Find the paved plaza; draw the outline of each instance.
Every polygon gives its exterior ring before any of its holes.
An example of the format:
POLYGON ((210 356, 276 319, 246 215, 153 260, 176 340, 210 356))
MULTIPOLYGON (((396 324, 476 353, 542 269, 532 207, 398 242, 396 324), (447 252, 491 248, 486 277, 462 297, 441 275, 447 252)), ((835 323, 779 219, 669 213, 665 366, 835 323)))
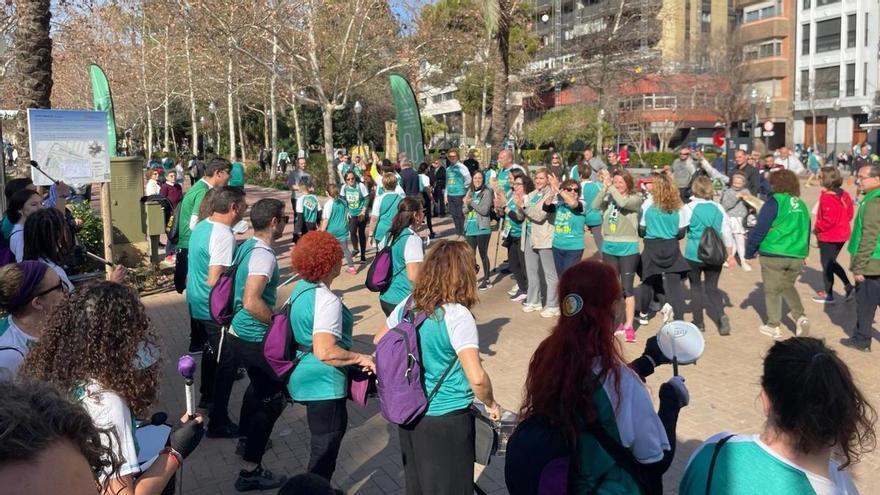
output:
MULTIPOLYGON (((678 424, 676 459, 664 478, 666 493, 675 493, 690 453, 707 437, 722 430, 752 434, 761 430, 763 418, 759 396, 762 357, 773 341, 757 332, 765 310, 758 266, 750 274, 738 268, 724 270, 720 283, 733 329, 730 337, 721 337, 707 319, 706 352, 697 365, 680 367, 690 392, 691 404, 682 410, 678 424)), ((499 402, 506 408, 518 410, 530 356, 555 320, 542 318, 536 313, 526 314, 505 295, 513 282, 505 275, 490 291, 480 292, 480 303, 473 309, 480 333, 480 350, 499 402)), ((374 400, 365 409, 349 404, 349 426, 342 445, 333 484, 349 494, 403 494, 403 474, 395 426, 384 421, 374 400)), ((812 335, 826 339, 852 369, 862 390, 876 408, 880 405, 880 345, 875 342, 873 355, 843 348, 837 341, 855 325, 855 302, 848 302, 824 307, 809 300, 821 280, 817 249, 813 248, 798 287, 812 325, 812 335)), ((166 355, 157 410, 166 410, 173 416, 185 410, 183 384, 176 372, 176 360, 188 348, 189 322, 184 296, 171 292, 143 298, 151 319, 163 337, 166 355)), ((240 465, 233 440, 205 439, 184 466, 184 493, 191 495, 215 495, 236 493, 233 486, 240 465)), ((292 475, 305 471, 309 453, 309 437, 303 405, 287 406, 272 434, 273 447, 265 454, 264 465, 276 473, 292 475)), ((365 265, 356 276, 343 272, 331 288, 344 294, 344 300, 355 316, 355 351, 371 351, 372 334, 380 327, 383 318, 377 296, 364 288, 365 265)), ((856 484, 864 495, 880 485, 880 451, 867 455, 853 470, 856 484)), ((490 466, 474 475, 479 486, 487 493, 504 495, 503 459, 495 457, 490 466)), ((646 339, 660 328, 658 317, 637 331, 637 344, 621 343, 628 359, 641 354, 646 339)), ((286 192, 248 187, 248 200, 252 203, 262 197, 277 197, 290 207, 286 192)), ((656 403, 660 384, 671 376, 672 368, 664 365, 647 382, 656 403)), ((289 272, 289 229, 277 250, 284 280, 289 272)), ((230 407, 231 416, 237 418, 247 379, 236 382, 230 407)), ((805 188, 804 199, 811 208, 817 199, 819 188, 805 188)), ((451 228, 448 218, 439 221, 438 236, 447 233, 451 228)), ((279 302, 287 298, 293 285, 289 285, 279 292, 279 302)), ((795 327, 790 318, 783 323, 791 333, 795 327)), ((596 251, 588 237, 587 256, 596 251)), ((848 254, 843 253, 841 263, 848 267, 848 254)), ((489 255, 494 257, 495 241, 493 236, 489 255)), ((498 252, 499 261, 505 259, 503 247, 498 252)))

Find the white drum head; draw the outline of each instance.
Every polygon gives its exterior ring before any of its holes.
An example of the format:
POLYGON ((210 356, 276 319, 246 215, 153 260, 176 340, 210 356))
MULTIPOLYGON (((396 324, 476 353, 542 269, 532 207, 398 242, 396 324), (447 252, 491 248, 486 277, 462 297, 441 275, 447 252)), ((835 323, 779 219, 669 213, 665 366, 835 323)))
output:
POLYGON ((705 349, 705 341, 703 336, 698 327, 691 323, 683 321, 675 320, 663 325, 657 335, 657 341, 660 348, 664 355, 671 360, 675 357, 679 364, 690 364, 696 362, 703 353, 705 349))

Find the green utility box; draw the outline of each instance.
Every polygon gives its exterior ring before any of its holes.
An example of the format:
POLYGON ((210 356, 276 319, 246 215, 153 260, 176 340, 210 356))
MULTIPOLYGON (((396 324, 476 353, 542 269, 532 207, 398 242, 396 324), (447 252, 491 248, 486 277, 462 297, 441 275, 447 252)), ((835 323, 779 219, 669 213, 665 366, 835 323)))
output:
POLYGON ((144 204, 144 234, 148 236, 156 236, 165 234, 165 217, 164 210, 160 204, 156 202, 151 202, 149 201, 144 204))
POLYGON ((144 159, 140 157, 112 157, 110 161, 111 172, 110 193, 111 214, 113 229, 113 245, 114 259, 127 266, 136 266, 150 250, 145 233, 146 214, 140 199, 144 194, 144 186, 143 169, 144 159))

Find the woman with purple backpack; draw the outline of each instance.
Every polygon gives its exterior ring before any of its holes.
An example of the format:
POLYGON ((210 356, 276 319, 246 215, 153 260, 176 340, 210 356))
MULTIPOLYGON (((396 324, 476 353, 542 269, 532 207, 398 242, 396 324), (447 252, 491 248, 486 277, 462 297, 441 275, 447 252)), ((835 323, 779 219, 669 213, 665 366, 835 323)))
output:
POLYGON ((485 405, 491 419, 500 420, 502 407, 495 401, 491 381, 480 362, 478 333, 475 320, 470 310, 477 302, 475 272, 473 268, 474 253, 465 242, 441 240, 429 249, 413 288, 412 295, 396 306, 387 319, 386 325, 374 338, 375 344, 392 328, 397 326, 407 311, 423 312, 430 316, 418 327, 420 356, 428 405, 425 414, 409 424, 398 427, 407 494, 469 495, 474 493, 473 479, 475 456, 475 422, 470 409, 475 397, 485 405))

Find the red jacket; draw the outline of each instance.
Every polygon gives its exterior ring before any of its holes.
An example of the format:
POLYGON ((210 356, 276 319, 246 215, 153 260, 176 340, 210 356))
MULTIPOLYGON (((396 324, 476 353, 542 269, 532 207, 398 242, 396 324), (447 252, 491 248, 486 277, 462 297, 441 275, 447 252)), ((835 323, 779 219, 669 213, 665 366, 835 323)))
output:
POLYGON ((817 235, 817 240, 825 242, 845 242, 849 240, 851 233, 851 224, 854 214, 853 198, 845 191, 839 189, 839 193, 834 191, 823 191, 820 197, 814 231, 817 235))

